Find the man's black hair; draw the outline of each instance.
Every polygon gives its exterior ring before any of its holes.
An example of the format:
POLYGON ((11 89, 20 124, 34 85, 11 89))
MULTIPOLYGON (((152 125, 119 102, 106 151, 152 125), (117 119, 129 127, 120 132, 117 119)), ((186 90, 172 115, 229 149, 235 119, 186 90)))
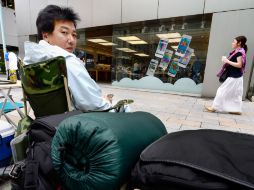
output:
POLYGON ((54 5, 48 5, 48 6, 41 10, 38 15, 36 22, 38 36, 39 40, 43 39, 42 33, 45 32, 51 33, 54 31, 55 21, 60 20, 66 20, 71 21, 73 22, 75 27, 76 27, 77 21, 81 20, 80 19, 77 13, 74 12, 73 9, 66 7, 61 7, 54 5))

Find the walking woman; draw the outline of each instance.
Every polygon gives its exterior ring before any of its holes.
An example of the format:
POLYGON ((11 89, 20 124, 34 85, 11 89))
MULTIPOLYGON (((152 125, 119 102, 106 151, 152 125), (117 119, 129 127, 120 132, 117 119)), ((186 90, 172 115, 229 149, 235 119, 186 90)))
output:
MULTIPOLYGON (((243 84, 243 75, 245 71, 247 47, 246 43, 247 39, 245 36, 239 36, 234 39, 232 43, 232 49, 234 50, 230 53, 227 59, 224 55, 222 58, 223 65, 222 70, 227 69, 227 78, 218 89, 212 105, 209 107, 205 107, 207 111, 212 112, 218 111, 219 112, 228 112, 232 114, 237 114, 241 115, 242 111, 242 106, 243 84)), ((221 72, 217 75, 219 76, 222 74, 221 72)))

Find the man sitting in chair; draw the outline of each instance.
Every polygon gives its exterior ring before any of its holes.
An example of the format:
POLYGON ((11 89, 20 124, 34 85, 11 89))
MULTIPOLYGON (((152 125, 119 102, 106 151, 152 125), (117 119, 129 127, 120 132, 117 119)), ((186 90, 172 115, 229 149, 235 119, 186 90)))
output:
POLYGON ((57 56, 61 56, 65 57, 66 63, 68 80, 68 84, 70 91, 72 95, 73 104, 76 109, 84 111, 95 111, 105 110, 109 109, 112 105, 112 97, 103 97, 100 87, 96 83, 90 76, 80 59, 75 56, 73 52, 76 47, 77 39, 76 26, 76 22, 80 20, 78 15, 70 8, 65 7, 61 7, 54 5, 48 5, 47 7, 40 11, 36 21, 36 24, 38 33, 39 43, 25 42, 25 53, 24 64, 30 64, 43 61, 57 56))

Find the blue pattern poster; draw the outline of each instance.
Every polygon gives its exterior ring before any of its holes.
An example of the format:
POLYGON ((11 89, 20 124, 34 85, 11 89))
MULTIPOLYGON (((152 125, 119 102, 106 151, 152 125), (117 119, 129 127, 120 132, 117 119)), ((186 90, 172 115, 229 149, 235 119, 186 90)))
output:
POLYGON ((174 58, 168 70, 168 73, 167 74, 172 77, 175 77, 179 69, 178 62, 179 60, 176 58, 174 58))
POLYGON ((177 55, 181 57, 186 53, 186 51, 188 48, 191 41, 192 37, 187 35, 183 35, 180 42, 179 43, 178 47, 175 53, 177 55))
POLYGON ((155 55, 156 57, 161 58, 163 57, 168 44, 169 39, 168 41, 168 39, 161 39, 158 44, 157 49, 155 55))
POLYGON ((179 59, 179 61, 178 65, 183 68, 187 68, 186 67, 188 64, 190 60, 193 53, 194 53, 194 49, 190 48, 189 47, 186 51, 185 55, 179 59))
POLYGON ((173 53, 173 51, 166 49, 163 57, 159 65, 160 68, 164 71, 165 71, 169 64, 171 60, 173 53))

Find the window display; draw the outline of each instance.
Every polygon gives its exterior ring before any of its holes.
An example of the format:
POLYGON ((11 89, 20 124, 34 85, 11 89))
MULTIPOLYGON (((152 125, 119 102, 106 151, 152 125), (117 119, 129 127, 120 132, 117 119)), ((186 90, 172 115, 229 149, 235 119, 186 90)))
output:
POLYGON ((137 88, 145 88, 159 90, 175 91, 177 92, 201 94, 203 80, 210 32, 210 28, 212 17, 211 13, 204 15, 199 15, 155 20, 121 24, 111 26, 111 35, 103 35, 101 34, 105 29, 89 31, 85 36, 87 37, 85 50, 93 55, 93 60, 95 64, 102 62, 105 55, 110 58, 107 63, 110 67, 112 85, 119 86, 123 86, 137 88), (154 81, 149 83, 148 81, 154 81), (101 57, 98 56, 100 53, 101 57))
POLYGON ((113 63, 116 67, 122 69, 121 76, 117 71, 112 85, 119 86, 125 86, 137 88, 148 88, 158 90, 166 90, 186 93, 201 94, 208 46, 211 20, 212 16, 208 14, 206 15, 197 15, 188 17, 184 17, 164 19, 157 21, 147 21, 140 23, 130 23, 113 27, 113 43, 118 44, 117 46, 112 47, 113 63), (135 62, 138 62, 141 70, 137 76, 131 68, 135 62), (146 83, 152 79, 153 83, 149 84, 146 83), (183 23, 183 19, 186 27, 182 27, 183 23), (121 51, 119 49, 121 48, 128 48, 121 51), (201 23, 205 23, 205 25, 201 27, 201 23), (142 30, 145 26, 147 30, 142 30))

